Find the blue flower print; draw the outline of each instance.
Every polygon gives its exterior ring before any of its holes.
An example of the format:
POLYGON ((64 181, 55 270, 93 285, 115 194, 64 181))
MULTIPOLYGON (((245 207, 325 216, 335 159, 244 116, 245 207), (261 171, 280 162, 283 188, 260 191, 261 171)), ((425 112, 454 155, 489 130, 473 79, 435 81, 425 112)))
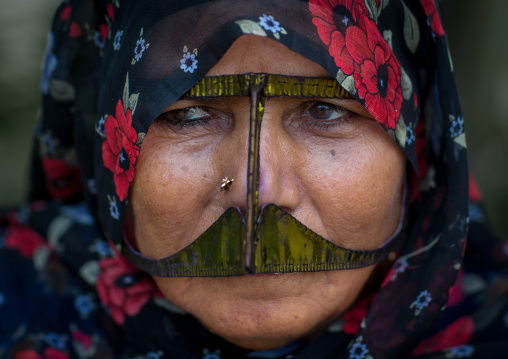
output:
POLYGON ((145 41, 141 36, 141 38, 137 40, 136 46, 134 50, 135 56, 135 60, 138 61, 142 58, 143 53, 145 50, 145 41))
POLYGON ((392 275, 391 280, 393 281, 397 278, 398 274, 402 273, 405 271, 409 264, 406 258, 401 258, 396 261, 393 266, 394 271, 392 275))
POLYGON ((407 145, 411 145, 415 139, 414 133, 412 127, 410 126, 409 125, 406 129, 406 143, 407 145))
POLYGON ((116 202, 116 198, 108 196, 109 201, 109 205, 110 213, 111 217, 118 220, 120 216, 119 217, 119 212, 118 207, 116 202))
POLYGON ((88 247, 88 250, 93 253, 97 253, 98 254, 100 258, 105 258, 113 255, 113 252, 109 243, 105 241, 100 239, 96 239, 93 244, 88 247))
POLYGON ((40 84, 40 88, 43 94, 48 94, 50 85, 50 78, 52 77, 53 73, 57 66, 58 60, 56 56, 53 52, 54 41, 54 37, 53 33, 49 33, 47 42, 45 55, 44 59, 43 68, 40 84))
MULTIPOLYGON (((430 20, 426 20, 428 21, 426 23, 429 28, 431 28, 431 24, 430 20)), ((431 31, 431 34, 434 39, 436 36, 435 32, 433 31, 431 31)))
POLYGON ((95 45, 101 49, 103 49, 105 45, 105 39, 99 31, 96 31, 94 34, 93 38, 95 45))
POLYGON ((451 138, 455 138, 456 137, 462 133, 464 129, 463 126, 463 121, 461 117, 456 118, 458 119, 452 121, 450 129, 450 134, 451 138))
POLYGON ((280 23, 274 20, 273 16, 268 16, 264 14, 263 15, 263 16, 258 18, 260 19, 260 23, 259 23, 266 31, 270 31, 274 34, 275 34, 281 31, 280 23))
POLYGON ((90 225, 94 224, 94 218, 90 214, 85 205, 81 203, 82 204, 61 206, 60 211, 63 215, 73 220, 77 223, 83 225, 90 225))
POLYGON ((95 194, 97 194, 96 181, 95 179, 90 179, 87 181, 87 185, 89 189, 90 193, 95 194))
POLYGON ((470 345, 465 345, 457 347, 456 347, 449 349, 446 355, 446 358, 467 358, 472 356, 474 352, 474 347, 470 345))
POLYGON ((47 333, 45 339, 46 343, 50 346, 56 349, 63 350, 66 348, 67 337, 66 336, 55 333, 47 333))
POLYGON ((415 315, 419 315, 423 309, 427 307, 430 303, 432 301, 432 297, 428 290, 425 290, 420 293, 415 301, 410 305, 410 309, 416 308, 415 309, 415 315))
POLYGON ((483 211, 478 205, 473 203, 469 203, 468 208, 469 221, 479 221, 484 219, 484 215, 483 211))
POLYGON ((74 303, 74 305, 76 309, 80 314, 82 318, 88 318, 89 314, 96 308, 96 305, 93 300, 91 296, 92 295, 79 295, 75 298, 74 303))
POLYGON ((203 355, 202 359, 221 359, 220 350, 216 350, 215 352, 209 352, 211 351, 207 348, 206 348, 204 349, 203 350, 203 355))
POLYGON ((52 137, 50 133, 46 133, 42 135, 41 135, 44 146, 47 154, 55 154, 56 152, 57 141, 52 137))
POLYGON ((115 51, 119 50, 121 47, 121 40, 123 33, 123 31, 119 31, 121 30, 117 31, 114 38, 113 47, 115 51))
POLYGON ((141 28, 140 34, 135 46, 134 51, 134 57, 132 60, 131 64, 133 65, 137 62, 141 60, 145 51, 150 45, 151 44, 147 43, 143 37, 143 28, 141 28))
POLYGON ((197 68, 198 61, 195 54, 189 52, 185 53, 184 52, 184 57, 180 60, 181 64, 180 68, 184 70, 184 72, 188 72, 193 73, 197 68))
POLYGON ((105 115, 101 117, 97 123, 96 128, 96 132, 102 137, 106 137, 105 131, 105 127, 106 118, 109 116, 105 115))
POLYGON ((160 359, 162 357, 163 353, 162 351, 156 351, 158 352, 152 351, 146 355, 146 359, 160 359))
POLYGON ((365 359, 369 351, 368 350, 366 345, 362 343, 358 342, 357 342, 352 345, 352 346, 350 350, 349 357, 351 359, 365 359))

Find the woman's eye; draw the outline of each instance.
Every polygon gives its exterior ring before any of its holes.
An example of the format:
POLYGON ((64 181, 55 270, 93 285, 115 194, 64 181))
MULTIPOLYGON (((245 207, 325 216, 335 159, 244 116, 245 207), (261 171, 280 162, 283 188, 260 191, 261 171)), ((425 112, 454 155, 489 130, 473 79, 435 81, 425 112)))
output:
POLYGON ((313 103, 308 106, 306 110, 306 114, 315 120, 326 121, 331 121, 339 119, 348 113, 348 110, 339 106, 334 105, 320 102, 316 103, 313 103))
POLYGON ((183 108, 172 110, 163 113, 159 116, 160 124, 164 123, 173 131, 177 131, 180 133, 187 131, 194 134, 215 133, 224 131, 232 124, 231 115, 227 112, 204 106, 191 106, 183 108))
POLYGON ((210 116, 208 112, 203 107, 196 106, 190 107, 172 111, 168 112, 168 115, 172 115, 173 118, 178 121, 192 121, 201 120, 206 118, 210 116))
POLYGON ((211 125, 222 121, 215 121, 225 118, 224 114, 209 108, 201 106, 193 106, 164 112, 159 118, 168 124, 176 128, 187 128, 201 126, 211 126, 211 125))

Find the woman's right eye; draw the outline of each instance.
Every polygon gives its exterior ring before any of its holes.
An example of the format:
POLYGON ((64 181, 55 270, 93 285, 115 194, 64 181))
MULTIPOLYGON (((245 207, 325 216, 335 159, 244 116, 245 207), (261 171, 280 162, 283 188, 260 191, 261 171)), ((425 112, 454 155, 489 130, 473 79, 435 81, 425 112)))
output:
POLYGON ((183 126, 195 125, 203 123, 210 120, 212 116, 209 109, 199 106, 195 106, 169 111, 164 113, 163 117, 168 120, 173 124, 183 126))
POLYGON ((196 105, 168 111, 161 114, 158 118, 158 123, 165 126, 169 131, 181 134, 188 134, 194 136, 200 136, 223 133, 231 128, 233 122, 233 115, 229 111, 205 106, 196 105))

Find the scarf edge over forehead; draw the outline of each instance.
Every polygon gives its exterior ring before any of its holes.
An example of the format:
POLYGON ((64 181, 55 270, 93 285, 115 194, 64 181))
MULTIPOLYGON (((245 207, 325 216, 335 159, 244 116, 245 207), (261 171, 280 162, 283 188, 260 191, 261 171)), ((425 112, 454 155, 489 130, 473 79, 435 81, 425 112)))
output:
POLYGON ((401 357, 408 354, 441 314, 460 267, 467 226, 467 171, 465 134, 446 39, 432 0, 410 1, 388 0, 315 0, 295 2, 293 18, 280 11, 289 1, 272 4, 263 1, 239 2, 208 36, 192 32, 206 16, 206 8, 214 2, 199 2, 173 10, 168 2, 91 2, 72 0, 60 6, 50 37, 41 87, 44 97, 42 120, 38 128, 33 168, 31 200, 49 200, 72 203, 84 197, 91 212, 97 220, 107 240, 116 245, 122 243, 126 204, 143 138, 153 120, 170 104, 191 88, 221 57, 237 37, 246 34, 268 37, 321 65, 372 114, 403 150, 411 166, 408 188, 410 198, 408 238, 382 288, 378 291, 360 330, 348 350, 361 348, 377 358, 401 357), (166 45, 161 44, 161 31, 176 28, 185 22, 189 29, 189 37, 174 35, 166 45), (165 67, 154 63, 161 56, 173 65, 165 67), (438 279, 430 274, 439 272, 443 274, 438 279), (168 15, 164 15, 176 11, 179 17, 168 15), (126 164, 118 162, 121 154, 126 164), (401 294, 399 288, 409 288, 401 294), (200 16, 189 17, 196 11, 200 16))

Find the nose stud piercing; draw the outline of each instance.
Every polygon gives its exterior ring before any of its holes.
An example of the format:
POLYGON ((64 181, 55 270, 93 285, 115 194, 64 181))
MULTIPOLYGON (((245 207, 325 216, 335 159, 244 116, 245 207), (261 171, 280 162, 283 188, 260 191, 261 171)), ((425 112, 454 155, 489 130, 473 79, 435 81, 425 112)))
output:
POLYGON ((224 177, 221 182, 220 192, 221 191, 225 191, 229 190, 232 185, 232 184, 234 180, 233 178, 231 179, 227 178, 229 177, 224 177))

